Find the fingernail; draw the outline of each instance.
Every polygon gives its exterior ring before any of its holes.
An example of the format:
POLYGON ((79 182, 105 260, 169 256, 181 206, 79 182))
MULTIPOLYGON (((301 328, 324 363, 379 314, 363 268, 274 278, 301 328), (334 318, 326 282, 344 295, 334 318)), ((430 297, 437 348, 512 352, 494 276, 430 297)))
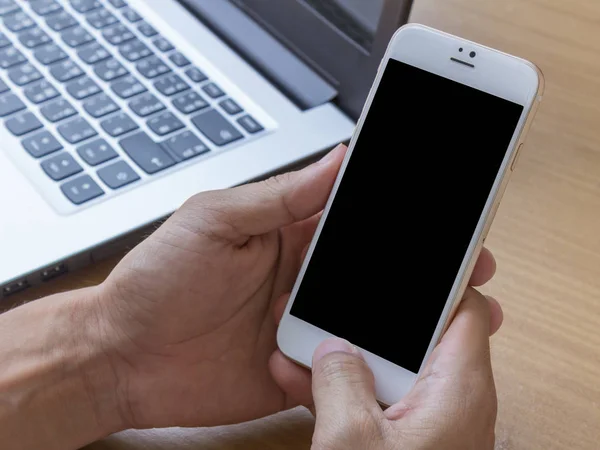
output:
POLYGON ((319 345, 315 351, 313 358, 314 362, 318 361, 330 353, 334 353, 338 352, 350 354, 357 356, 361 356, 357 348, 345 340, 337 338, 331 338, 326 340, 319 345))
POLYGON ((338 144, 335 148, 330 151, 322 158, 320 162, 324 164, 326 164, 330 162, 335 156, 337 152, 343 145, 344 144, 338 144))

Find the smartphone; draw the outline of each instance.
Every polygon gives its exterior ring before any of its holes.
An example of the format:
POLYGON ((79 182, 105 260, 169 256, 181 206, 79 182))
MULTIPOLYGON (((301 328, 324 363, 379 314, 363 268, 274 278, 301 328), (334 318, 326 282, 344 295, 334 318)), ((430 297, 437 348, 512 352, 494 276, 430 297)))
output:
POLYGON ((391 40, 363 110, 338 177, 300 271, 278 330, 278 344, 284 355, 310 369, 313 352, 322 341, 334 335, 347 340, 360 349, 375 376, 377 399, 384 405, 393 405, 409 391, 450 321, 462 297, 543 92, 543 75, 533 63, 421 25, 409 24, 398 30, 391 40))

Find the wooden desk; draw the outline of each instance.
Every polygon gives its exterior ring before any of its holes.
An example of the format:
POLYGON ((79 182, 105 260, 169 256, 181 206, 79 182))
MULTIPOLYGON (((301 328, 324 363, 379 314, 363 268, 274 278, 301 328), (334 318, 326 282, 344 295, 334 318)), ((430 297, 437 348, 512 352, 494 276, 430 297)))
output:
MULTIPOLYGON (((599 449, 600 440, 600 2, 593 0, 417 0, 411 20, 433 26, 533 60, 543 69, 547 83, 546 96, 489 238, 488 245, 496 254, 499 264, 498 276, 486 290, 503 301, 506 317, 504 329, 493 340, 493 354, 500 404, 496 449, 599 449)), ((304 411, 298 410, 247 425, 207 430, 170 430, 123 433, 91 446, 87 450, 222 449, 304 449, 309 447, 312 421, 304 411)), ((43 290, 27 292, 29 298, 102 281, 116 259, 56 281, 43 290)))

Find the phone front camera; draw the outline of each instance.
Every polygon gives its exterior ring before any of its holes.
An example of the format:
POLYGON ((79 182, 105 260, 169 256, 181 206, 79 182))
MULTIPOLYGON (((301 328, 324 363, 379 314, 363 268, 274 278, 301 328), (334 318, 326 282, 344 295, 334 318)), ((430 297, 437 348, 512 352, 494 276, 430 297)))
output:
POLYGON ((476 52, 472 51, 471 53, 470 51, 470 57, 473 58, 476 56, 476 52))

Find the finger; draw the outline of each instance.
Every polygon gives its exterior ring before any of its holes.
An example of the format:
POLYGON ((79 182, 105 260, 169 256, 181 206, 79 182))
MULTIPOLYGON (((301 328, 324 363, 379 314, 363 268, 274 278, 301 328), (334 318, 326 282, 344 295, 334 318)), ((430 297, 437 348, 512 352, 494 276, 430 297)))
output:
POLYGON ((285 292, 289 292, 292 288, 301 266, 302 261, 299 257, 302 251, 308 244, 312 238, 315 230, 321 217, 321 212, 307 219, 282 229, 281 234, 281 249, 279 262, 278 266, 277 281, 273 289, 273 295, 278 296, 285 292))
POLYGON ((501 327, 503 322, 504 317, 502 308, 498 301, 494 298, 490 296, 486 296, 489 303, 490 315, 490 336, 494 335, 501 327))
POLYGON ((301 264, 303 263, 307 255, 310 245, 306 245, 303 250, 301 254, 301 256, 300 260, 301 264))
POLYGON ((312 380, 313 398, 318 420, 322 423, 340 423, 357 411, 368 411, 372 414, 381 414, 381 410, 376 402, 374 378, 372 372, 358 350, 344 340, 335 338, 326 340, 317 347, 313 357, 312 380))
POLYGON ((291 294, 287 293, 279 297, 275 302, 273 306, 273 312, 276 325, 280 325, 279 324, 284 313, 291 294))
POLYGON ((476 287, 484 285, 492 279, 496 271, 496 261, 491 251, 484 247, 481 252, 474 269, 470 281, 470 285, 476 287))
POLYGON ((311 408, 313 403, 311 387, 311 371, 298 365, 289 359, 280 351, 276 350, 272 355, 269 361, 269 369, 274 380, 280 388, 286 395, 286 399, 284 409, 288 409, 300 405, 311 408))
POLYGON ((286 243, 290 243, 291 250, 297 255, 299 250, 303 249, 308 247, 313 237, 323 213, 323 211, 319 211, 318 213, 309 218, 291 225, 292 226, 285 227, 282 231, 283 236, 286 243))
POLYGON ((440 350, 440 356, 449 356, 454 357, 454 363, 446 369, 461 368, 471 365, 476 366, 487 363, 489 359, 490 309, 489 303, 485 297, 476 290, 469 288, 466 293, 450 326, 442 338, 436 350, 440 350))
POLYGON ((263 234, 311 217, 323 209, 329 196, 343 159, 346 149, 345 145, 339 145, 321 160, 299 171, 281 174, 263 181, 252 183, 226 190, 207 192, 196 196, 185 205, 192 210, 196 205, 199 213, 210 214, 210 219, 199 217, 204 222, 210 221, 211 231, 228 240, 233 241, 263 234))

